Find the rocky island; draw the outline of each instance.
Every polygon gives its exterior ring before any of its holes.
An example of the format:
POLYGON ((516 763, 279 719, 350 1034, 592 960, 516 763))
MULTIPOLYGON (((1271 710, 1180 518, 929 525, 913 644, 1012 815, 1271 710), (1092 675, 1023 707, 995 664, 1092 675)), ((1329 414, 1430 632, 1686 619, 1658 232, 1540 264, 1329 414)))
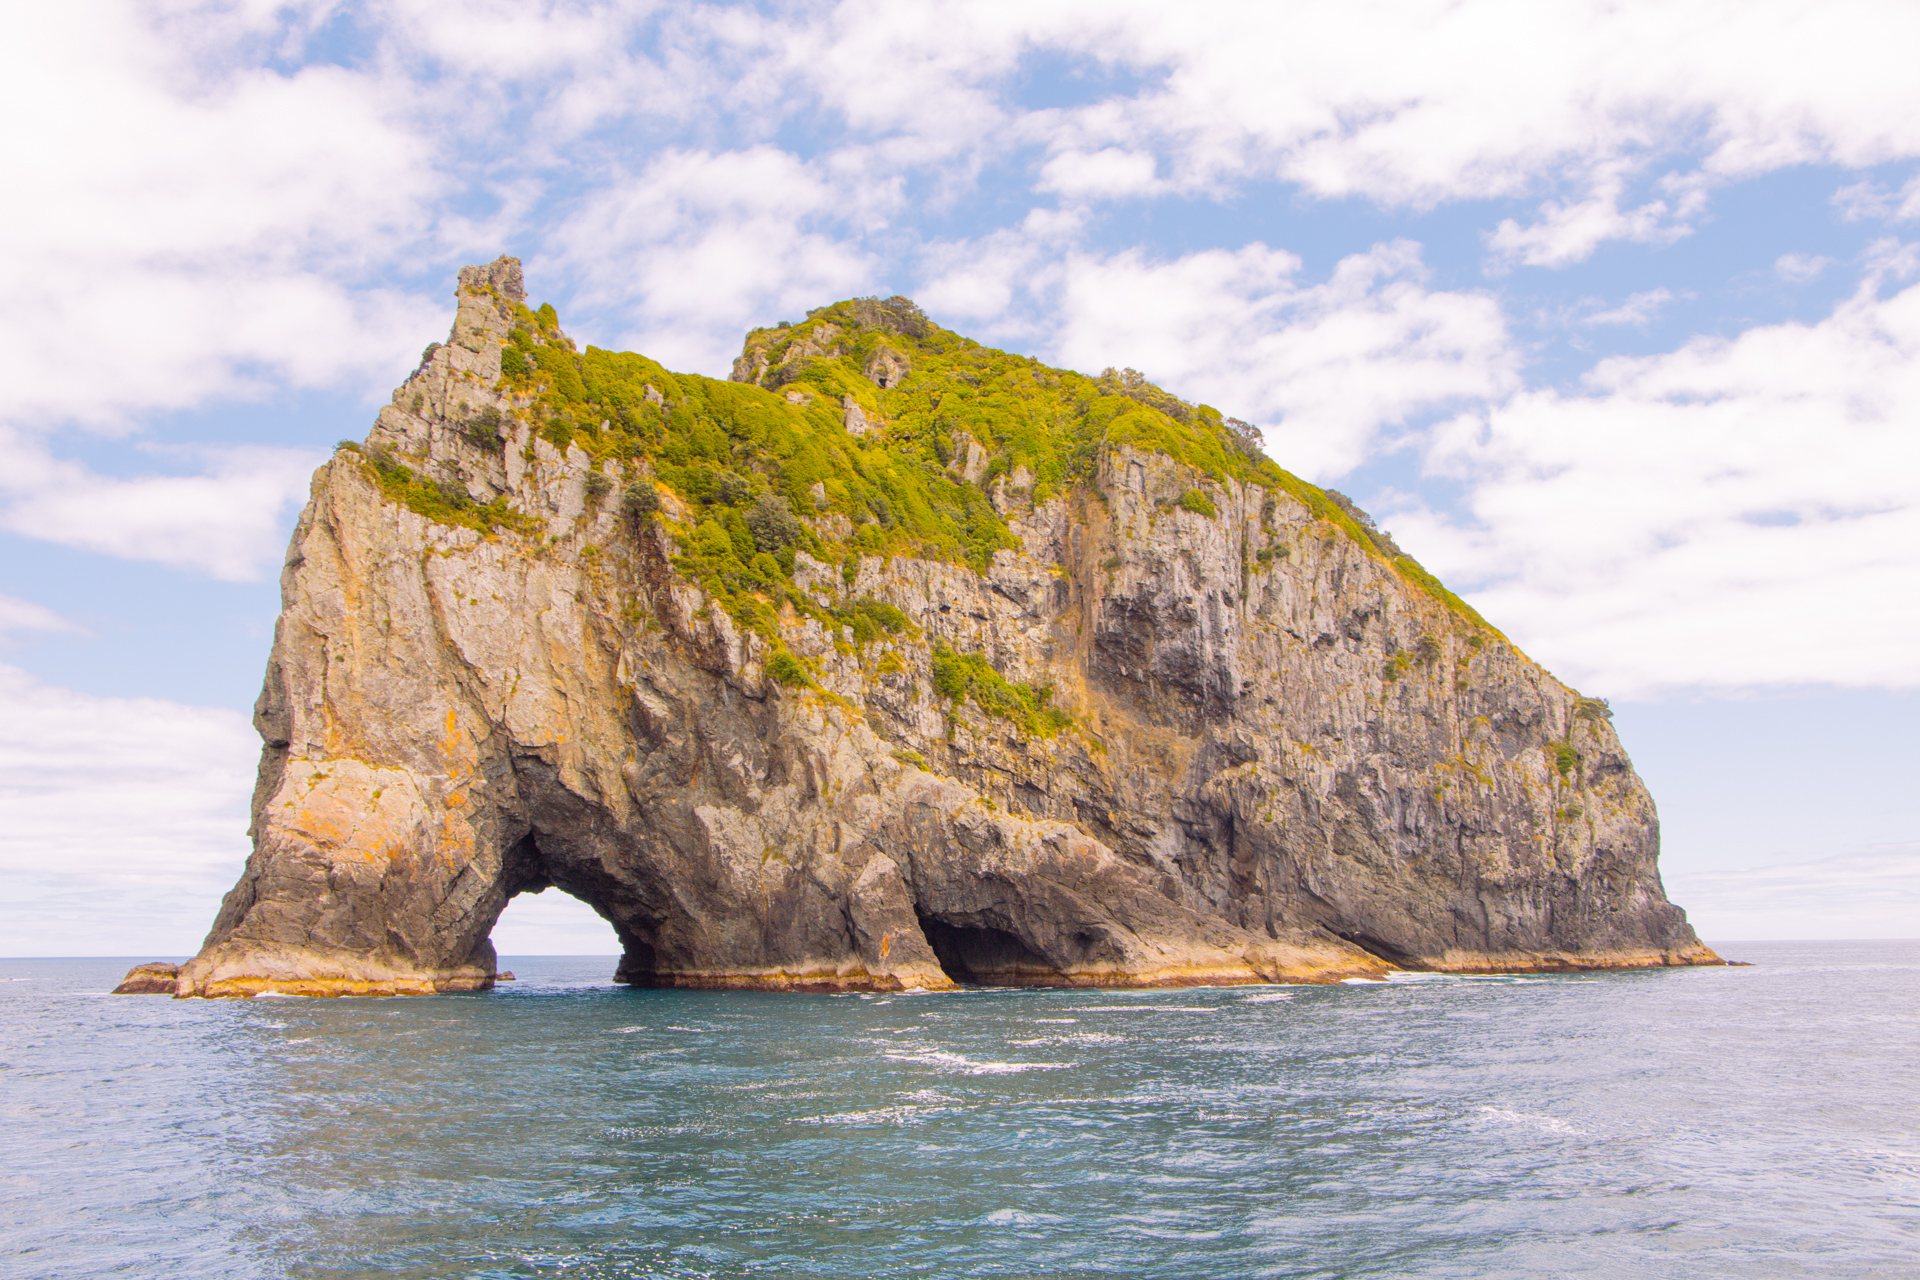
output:
POLYGON ((490 930, 512 896, 557 887, 609 920, 624 950, 616 979, 636 985, 844 991, 987 984, 1133 986, 1336 980, 1399 968, 1467 972, 1719 964, 1662 892, 1655 811, 1600 703, 1561 684, 1416 564, 1350 502, 1282 471, 1216 410, 1176 399, 1129 370, 1091 377, 984 347, 933 324, 907 299, 851 299, 750 335, 729 382, 672 373, 641 355, 575 348, 551 307, 529 310, 516 259, 462 270, 451 338, 429 348, 363 442, 345 442, 316 474, 281 577, 284 605, 255 718, 265 744, 252 806, 254 851, 199 954, 181 968, 142 966, 123 988, 192 996, 406 994, 487 989, 497 976, 490 930))

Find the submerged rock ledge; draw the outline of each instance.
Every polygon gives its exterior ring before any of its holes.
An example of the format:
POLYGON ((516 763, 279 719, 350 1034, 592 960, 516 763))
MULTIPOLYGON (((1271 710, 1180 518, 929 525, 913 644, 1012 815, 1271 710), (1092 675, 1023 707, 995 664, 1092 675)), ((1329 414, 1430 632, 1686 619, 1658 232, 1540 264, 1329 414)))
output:
POLYGON ((254 852, 199 954, 171 975, 144 965, 123 988, 193 996, 417 994, 488 989, 497 977, 490 930, 512 896, 553 887, 581 898, 612 924, 624 951, 616 980, 639 985, 810 991, 942 989, 961 983, 1134 987, 1336 980, 1399 969, 1504 972, 1719 963, 1662 893, 1655 812, 1600 704, 1559 683, 1421 571, 1353 508, 1237 445, 1233 424, 1124 373, 1095 380, 990 351, 931 325, 906 300, 854 300, 751 336, 731 383, 672 374, 640 357, 574 349, 549 308, 528 311, 517 260, 463 270, 451 339, 430 349, 361 445, 345 445, 316 474, 281 577, 284 604, 255 721, 265 742, 253 807, 254 852))

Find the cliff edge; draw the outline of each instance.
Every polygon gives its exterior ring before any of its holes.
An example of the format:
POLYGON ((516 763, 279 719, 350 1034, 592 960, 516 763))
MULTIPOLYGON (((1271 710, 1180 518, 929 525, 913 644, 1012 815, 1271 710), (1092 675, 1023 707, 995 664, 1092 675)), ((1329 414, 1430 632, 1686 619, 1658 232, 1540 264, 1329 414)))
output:
POLYGON ((624 948, 617 979, 638 985, 886 991, 980 983, 1135 986, 1336 979, 1402 968, 1471 972, 1717 963, 1661 891, 1655 810, 1599 703, 1560 684, 1405 556, 1353 506, 1278 469, 1212 408, 1182 403, 1128 370, 1094 379, 986 348, 932 325, 907 299, 853 299, 750 335, 730 382, 674 374, 639 355, 575 349, 551 308, 528 309, 517 260, 463 270, 450 341, 431 347, 361 444, 345 443, 316 474, 281 577, 284 605, 255 719, 265 743, 253 805, 254 852, 200 952, 171 981, 175 995, 395 994, 486 989, 495 978, 490 929, 511 897, 556 886, 608 919, 624 948))

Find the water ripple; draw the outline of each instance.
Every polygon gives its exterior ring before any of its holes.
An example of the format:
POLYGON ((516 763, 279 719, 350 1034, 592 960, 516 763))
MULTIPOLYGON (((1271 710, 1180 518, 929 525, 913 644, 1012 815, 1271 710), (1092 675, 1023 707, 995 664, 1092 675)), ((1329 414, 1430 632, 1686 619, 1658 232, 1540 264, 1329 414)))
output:
POLYGON ((1760 944, 1741 951, 1759 968, 1562 976, 1407 976, 1369 985, 1167 992, 972 991, 956 996, 806 997, 614 989, 610 961, 511 959, 523 981, 488 995, 381 1001, 99 999, 125 962, 0 961, 0 1119, 7 1131, 0 1214, 11 1273, 56 1279, 88 1276, 514 1278, 965 1276, 1714 1277, 1902 1275, 1920 1252, 1920 1156, 1909 1112, 1920 1091, 1920 944, 1760 944))

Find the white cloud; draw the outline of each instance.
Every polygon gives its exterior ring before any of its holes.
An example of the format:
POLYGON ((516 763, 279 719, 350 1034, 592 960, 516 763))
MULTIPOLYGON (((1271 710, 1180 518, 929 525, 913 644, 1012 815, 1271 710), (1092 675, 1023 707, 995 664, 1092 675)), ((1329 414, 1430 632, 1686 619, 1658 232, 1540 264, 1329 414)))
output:
POLYGON ((1417 508, 1393 516, 1401 541, 1456 585, 1483 584, 1469 598, 1563 677, 1599 692, 1627 696, 1686 686, 1721 689, 1806 684, 1914 687, 1920 679, 1920 511, 1920 287, 1881 299, 1877 272, 1824 322, 1756 327, 1731 340, 1700 339, 1663 356, 1602 361, 1582 395, 1530 390, 1486 411, 1465 413, 1438 432, 1428 463, 1470 486, 1460 522, 1417 508))
POLYGON ((556 265, 583 279, 582 303, 632 315, 637 327, 621 338, 671 366, 725 376, 748 323, 765 324, 851 293, 871 277, 875 266, 863 252, 808 224, 831 224, 852 215, 865 200, 886 201, 889 196, 835 183, 834 175, 778 149, 763 146, 735 152, 670 152, 656 158, 640 173, 595 193, 558 232, 556 265))
MULTIPOLYGON (((1920 843, 1908 843, 1831 857, 1731 871, 1703 871, 1665 876, 1669 898, 1685 904, 1695 929, 1706 939, 1769 940, 1920 937, 1920 843)), ((1727 958, 1741 958, 1735 949, 1727 958)))
POLYGON ((1157 157, 1147 152, 1108 147, 1092 152, 1069 151, 1052 157, 1041 170, 1038 188, 1072 197, 1120 197, 1150 194, 1156 189, 1157 157))
POLYGON ((224 893, 236 879, 247 854, 247 810, 259 742, 241 713, 140 698, 97 698, 40 683, 17 669, 0 665, 0 805, 8 819, 0 828, 0 875, 6 879, 8 908, 0 916, 0 955, 132 955, 144 958, 188 953, 197 948, 224 893))
POLYGON ((1652 321, 1663 307, 1675 297, 1674 293, 1662 287, 1630 295, 1620 306, 1596 313, 1586 318, 1585 323, 1590 326, 1644 326, 1652 321))
POLYGON ((1503 220, 1487 238, 1492 257, 1488 267, 1498 272, 1518 263, 1534 266, 1561 267, 1589 258, 1599 245, 1612 239, 1644 243, 1669 243, 1692 231, 1685 218, 1699 211, 1702 201, 1698 195, 1680 208, 1671 208, 1664 200, 1655 200, 1626 211, 1619 208, 1625 180, 1613 173, 1591 195, 1570 205, 1551 200, 1541 205, 1538 222, 1525 226, 1510 218, 1503 220))
POLYGON ((12 421, 111 420, 151 407, 189 405, 271 380, 313 386, 391 365, 393 352, 426 341, 427 312, 404 291, 367 287, 366 268, 416 241, 431 224, 426 205, 445 191, 427 143, 400 120, 393 87, 376 76, 316 65, 283 75, 249 63, 274 18, 251 24, 229 9, 169 13, 113 0, 79 0, 23 11, 0 53, 0 105, 16 124, 2 142, 13 197, 0 208, 0 286, 10 301, 0 321, 0 377, 9 388, 7 415, 12 421))
POLYGON ((1920 176, 1915 176, 1897 191, 1889 192, 1870 180, 1847 185, 1835 192, 1832 201, 1847 220, 1854 221, 1870 218, 1891 221, 1902 221, 1920 218, 1920 176))
POLYGON ((1683 232, 1709 185, 1809 158, 1856 164, 1920 153, 1899 47, 1917 17, 1901 5, 1833 4, 1815 24, 1790 8, 1694 4, 1519 7, 1498 3, 1221 5, 1204 24, 1150 3, 846 3, 770 14, 738 6, 568 2, 532 11, 496 0, 388 0, 361 15, 370 52, 350 65, 268 70, 267 53, 296 62, 332 7, 83 1, 38 9, 0 58, 0 99, 35 127, 11 130, 4 145, 20 198, 0 217, 11 322, 0 320, 0 364, 16 418, 114 417, 269 384, 359 380, 437 334, 444 300, 370 285, 375 275, 514 246, 581 283, 580 303, 667 359, 716 370, 745 323, 862 287, 886 264, 926 248, 900 214, 949 207, 991 171, 1078 202, 1172 192, 1230 197, 1241 183, 1277 177, 1314 194, 1410 204, 1572 191, 1490 234, 1500 260, 1559 265, 1611 237, 1658 240, 1683 232), (1083 106, 1021 108, 1026 60, 1039 54, 1126 73, 1083 106), (805 160, 769 143, 794 120, 819 123, 829 143, 805 160), (1657 164, 1672 168, 1658 195, 1632 196, 1657 164), (714 187, 765 180, 759 204, 714 187))
POLYGON ((630 55, 630 42, 659 7, 651 4, 546 4, 531 6, 506 0, 467 0, 451 3, 440 0, 394 0, 373 10, 387 20, 383 25, 393 42, 449 71, 497 80, 532 79, 561 73, 569 78, 589 78, 590 69, 616 64, 630 55))
POLYGON ((1064 210, 1031 209, 1018 227, 995 231, 973 240, 930 244, 923 253, 913 296, 930 312, 950 324, 972 322, 982 327, 977 331, 1003 342, 1042 342, 1056 321, 1048 290, 1057 290, 1061 277, 1059 263, 1076 250, 1089 218, 1084 208, 1064 210))
POLYGON ((200 451, 211 468, 199 475, 104 476, 74 462, 52 458, 34 438, 0 431, 0 445, 9 453, 9 468, 0 475, 0 528, 30 537, 129 559, 155 562, 232 581, 256 580, 280 563, 286 514, 305 500, 311 473, 324 457, 306 450, 247 447, 200 451))
POLYGON ((1164 188, 1215 194, 1238 182, 1278 177, 1314 194, 1412 206, 1569 190, 1587 193, 1574 201, 1548 200, 1530 227, 1514 219, 1495 234, 1495 248, 1507 259, 1553 266, 1581 259, 1610 237, 1657 241, 1683 234, 1712 186, 1810 161, 1860 166, 1920 154, 1920 124, 1911 111, 1907 48, 1920 42, 1920 13, 1887 0, 1808 6, 1695 3, 1528 6, 1483 2, 1219 4, 1203 23, 1158 3, 913 5, 862 0, 837 6, 790 45, 789 70, 860 130, 901 136, 926 155, 993 154, 1013 142, 1043 146, 1042 185, 1085 195, 1136 195, 1150 155, 1164 188), (1140 86, 1079 106, 1021 113, 1005 100, 1021 56, 1045 50, 1138 72, 1140 86), (1627 190, 1667 165, 1654 199, 1626 200, 1627 190))
POLYGON ((1790 253, 1779 256, 1774 265, 1775 273, 1781 279, 1789 283, 1804 283, 1818 278, 1833 262, 1832 258, 1798 253, 1790 253))
POLYGON ((1882 237, 1870 244, 1862 257, 1865 270, 1865 282, 1863 289, 1870 291, 1878 288, 1884 281, 1909 279, 1920 273, 1920 242, 1903 242, 1895 237, 1882 237))
POLYGON ((86 634, 86 629, 66 619, 54 611, 36 603, 0 594, 0 641, 10 638, 13 634, 23 632, 42 632, 86 634))
POLYGON ((5 415, 17 425, 43 426, 61 419, 80 419, 99 429, 124 430, 129 415, 154 409, 188 407, 218 398, 263 395, 280 386, 318 387, 403 374, 413 355, 433 337, 445 337, 446 309, 389 289, 359 290, 309 274, 285 272, 249 279, 243 263, 205 269, 129 265, 123 273, 102 263, 78 264, 62 279, 44 263, 10 273, 20 305, 0 320, 0 375, 14 391, 5 415))
POLYGON ((1380 430, 1454 402, 1499 396, 1515 386, 1515 357, 1496 301, 1483 293, 1431 291, 1424 284, 1418 246, 1403 240, 1343 259, 1323 284, 1302 285, 1297 257, 1257 243, 1237 251, 1204 251, 1161 262, 1132 251, 1106 257, 1071 254, 1062 267, 1036 274, 1036 286, 1058 290, 1059 329, 1049 340, 1056 359, 1092 371, 1110 364, 1135 366, 1171 390, 1213 402, 1225 412, 1263 425, 1269 453, 1303 474, 1328 477, 1356 466, 1380 430))

